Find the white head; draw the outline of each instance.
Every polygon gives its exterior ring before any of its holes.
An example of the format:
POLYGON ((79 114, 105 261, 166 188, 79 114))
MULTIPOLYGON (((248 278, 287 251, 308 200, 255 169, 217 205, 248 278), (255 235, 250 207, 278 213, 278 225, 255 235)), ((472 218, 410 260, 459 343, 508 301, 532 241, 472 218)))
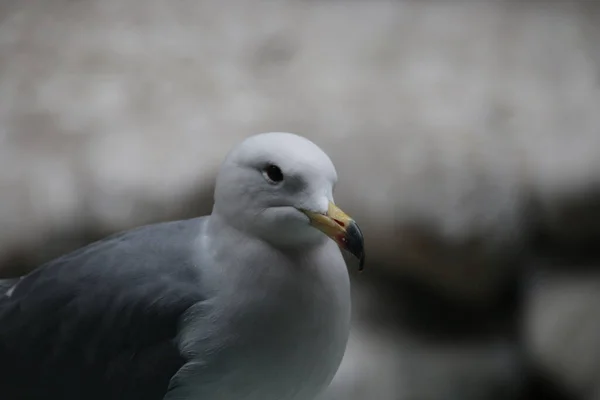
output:
POLYGON ((229 225, 260 238, 276 246, 291 246, 316 244, 330 237, 361 259, 363 250, 362 235, 355 222, 334 205, 333 195, 334 187, 337 182, 337 173, 331 160, 320 148, 306 138, 290 133, 264 133, 247 138, 235 147, 227 156, 221 167, 216 180, 214 213, 218 213, 229 225))

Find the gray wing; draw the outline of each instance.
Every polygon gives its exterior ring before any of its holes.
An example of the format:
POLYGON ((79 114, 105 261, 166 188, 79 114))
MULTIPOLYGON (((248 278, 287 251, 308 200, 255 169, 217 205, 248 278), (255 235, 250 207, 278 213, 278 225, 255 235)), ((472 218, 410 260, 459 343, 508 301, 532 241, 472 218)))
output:
POLYGON ((204 300, 199 290, 200 271, 193 264, 193 242, 205 220, 200 218, 147 226, 113 236, 78 250, 42 266, 21 280, 8 293, 0 294, 0 395, 3 400, 55 398, 65 400, 119 400, 162 400, 171 378, 186 361, 179 353, 175 340, 180 316, 193 305, 204 300))

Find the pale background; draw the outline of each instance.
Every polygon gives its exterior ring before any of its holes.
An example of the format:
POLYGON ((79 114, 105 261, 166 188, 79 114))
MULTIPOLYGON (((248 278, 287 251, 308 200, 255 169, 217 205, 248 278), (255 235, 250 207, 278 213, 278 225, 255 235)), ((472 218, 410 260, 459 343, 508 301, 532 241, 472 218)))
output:
POLYGON ((264 131, 291 131, 310 137, 330 154, 341 175, 335 201, 358 220, 365 232, 368 254, 367 271, 355 279, 355 325, 347 356, 326 400, 351 400, 600 399, 600 302, 599 251, 594 248, 600 233, 600 8, 591 1, 444 1, 64 0, 1 0, 0 5, 0 270, 4 277, 21 273, 48 259, 117 230, 152 222, 209 213, 215 169, 229 148, 245 136, 264 131))

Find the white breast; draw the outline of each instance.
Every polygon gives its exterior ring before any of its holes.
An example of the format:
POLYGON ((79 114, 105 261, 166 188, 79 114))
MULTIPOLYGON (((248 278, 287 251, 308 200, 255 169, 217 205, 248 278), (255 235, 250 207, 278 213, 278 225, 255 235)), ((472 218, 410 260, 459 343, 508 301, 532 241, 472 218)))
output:
POLYGON ((350 325, 350 295, 348 274, 342 257, 332 259, 329 244, 323 249, 305 258, 300 265, 289 266, 294 273, 279 273, 266 266, 257 274, 245 278, 254 280, 253 284, 239 284, 227 286, 231 291, 223 292, 224 298, 238 300, 223 302, 218 297, 204 306, 191 318, 195 319, 183 333, 182 348, 196 359, 174 381, 180 388, 167 396, 166 400, 182 399, 241 400, 311 400, 329 385, 341 362, 348 338, 350 325))

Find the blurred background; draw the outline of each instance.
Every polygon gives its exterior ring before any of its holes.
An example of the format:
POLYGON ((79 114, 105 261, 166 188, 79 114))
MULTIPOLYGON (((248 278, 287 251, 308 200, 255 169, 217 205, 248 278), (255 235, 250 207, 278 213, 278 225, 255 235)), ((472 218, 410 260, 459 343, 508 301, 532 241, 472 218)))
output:
POLYGON ((312 139, 332 157, 340 176, 335 201, 359 222, 367 238, 368 270, 359 276, 350 268, 354 284, 354 328, 345 360, 324 400, 425 400, 600 399, 600 252, 595 246, 600 236, 600 6, 592 1, 488 1, 180 0, 1 0, 0 5, 0 276, 20 275, 47 260, 113 232, 148 223, 210 213, 215 170, 230 147, 246 136, 265 131, 292 131, 312 139))

